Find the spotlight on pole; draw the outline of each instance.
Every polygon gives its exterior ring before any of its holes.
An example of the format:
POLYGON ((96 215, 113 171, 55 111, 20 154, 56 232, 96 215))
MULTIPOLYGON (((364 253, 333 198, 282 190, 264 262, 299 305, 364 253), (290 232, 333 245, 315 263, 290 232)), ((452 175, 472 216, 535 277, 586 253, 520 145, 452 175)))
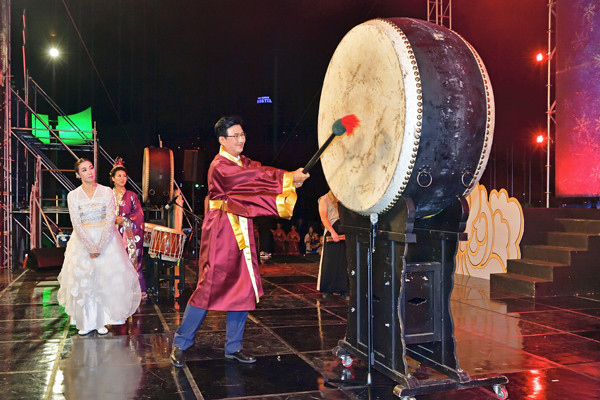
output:
POLYGON ((537 144, 541 144, 544 143, 545 139, 546 139, 545 135, 539 134, 538 134, 535 139, 537 144))
POLYGON ((544 53, 540 52, 538 52, 535 57, 536 61, 539 62, 545 61, 546 57, 544 53))
POLYGON ((55 47, 53 47, 49 49, 49 53, 50 57, 55 58, 57 58, 60 54, 59 50, 55 47))

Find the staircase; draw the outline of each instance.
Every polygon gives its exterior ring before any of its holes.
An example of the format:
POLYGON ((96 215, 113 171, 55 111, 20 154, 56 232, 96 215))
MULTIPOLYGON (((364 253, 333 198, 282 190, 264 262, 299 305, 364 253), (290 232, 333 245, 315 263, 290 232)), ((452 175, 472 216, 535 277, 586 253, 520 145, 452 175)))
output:
POLYGON ((537 210, 534 218, 528 222, 527 215, 525 219, 525 230, 534 229, 538 231, 527 238, 534 243, 527 244, 525 234, 521 244, 522 258, 507 261, 507 273, 498 273, 490 275, 490 290, 533 297, 540 296, 552 296, 593 293, 600 293, 600 219, 590 218, 598 216, 598 210, 565 211, 560 209, 548 210, 546 223, 535 223, 542 214, 537 210))

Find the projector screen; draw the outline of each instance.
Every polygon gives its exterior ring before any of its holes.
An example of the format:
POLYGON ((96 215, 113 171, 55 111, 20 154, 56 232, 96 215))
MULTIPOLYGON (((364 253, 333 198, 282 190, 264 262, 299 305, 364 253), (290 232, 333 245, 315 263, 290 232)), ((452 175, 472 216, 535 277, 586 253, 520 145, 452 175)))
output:
POLYGON ((556 6, 556 121, 555 148, 556 172, 555 176, 556 196, 561 197, 600 197, 600 3, 596 0, 558 0, 556 6))

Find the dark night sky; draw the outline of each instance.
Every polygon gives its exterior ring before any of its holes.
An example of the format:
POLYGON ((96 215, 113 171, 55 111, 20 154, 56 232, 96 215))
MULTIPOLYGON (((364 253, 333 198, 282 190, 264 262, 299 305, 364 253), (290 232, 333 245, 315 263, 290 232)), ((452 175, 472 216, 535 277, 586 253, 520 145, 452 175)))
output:
MULTIPOLYGON (((245 154, 262 162, 289 169, 303 165, 317 148, 316 127, 320 90, 329 60, 342 37, 357 24, 376 17, 409 17, 426 19, 427 0, 179 0, 169 1, 147 0, 64 0, 82 35, 108 93, 104 90, 70 20, 62 0, 13 0, 12 5, 12 54, 16 88, 22 89, 21 14, 25 8, 27 17, 27 63, 31 76, 50 94, 54 67, 54 99, 68 113, 75 113, 91 105, 101 141, 111 154, 124 156, 131 166, 140 166, 144 147, 158 145, 159 134, 165 146, 174 149, 205 148, 209 160, 217 147, 212 137, 212 125, 223 114, 237 113, 244 116, 249 139, 245 154), (273 105, 255 104, 258 96, 278 97, 278 138, 273 138, 273 105), (59 63, 52 67, 45 50, 50 42, 54 42, 65 52, 59 63)), ((453 28, 475 47, 488 69, 496 98, 495 152, 502 155, 511 147, 527 147, 534 130, 546 127, 546 68, 533 62, 533 54, 547 47, 547 0, 453 0, 453 28)), ((313 188, 302 188, 309 199, 323 191, 324 182, 319 168, 315 168, 313 188)), ((142 178, 129 172, 135 180, 142 178)))

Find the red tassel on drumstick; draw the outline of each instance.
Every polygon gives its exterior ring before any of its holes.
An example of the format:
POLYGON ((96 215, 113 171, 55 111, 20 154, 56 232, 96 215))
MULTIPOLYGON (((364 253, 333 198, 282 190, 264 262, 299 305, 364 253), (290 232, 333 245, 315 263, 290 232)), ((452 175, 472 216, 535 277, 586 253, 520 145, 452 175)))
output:
POLYGON ((333 140, 337 136, 341 136, 347 133, 350 137, 353 133, 354 129, 360 125, 360 120, 354 114, 350 114, 345 116, 342 118, 335 121, 332 126, 332 133, 326 141, 318 150, 309 161, 304 168, 302 172, 305 174, 315 165, 320 156, 325 150, 333 140))

